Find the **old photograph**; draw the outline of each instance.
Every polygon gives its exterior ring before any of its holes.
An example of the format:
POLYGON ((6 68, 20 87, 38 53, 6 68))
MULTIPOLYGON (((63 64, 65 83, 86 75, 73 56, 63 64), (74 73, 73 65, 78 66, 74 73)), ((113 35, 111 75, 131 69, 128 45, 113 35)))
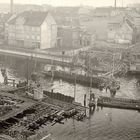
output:
POLYGON ((140 0, 0 0, 0 140, 140 140, 140 0))

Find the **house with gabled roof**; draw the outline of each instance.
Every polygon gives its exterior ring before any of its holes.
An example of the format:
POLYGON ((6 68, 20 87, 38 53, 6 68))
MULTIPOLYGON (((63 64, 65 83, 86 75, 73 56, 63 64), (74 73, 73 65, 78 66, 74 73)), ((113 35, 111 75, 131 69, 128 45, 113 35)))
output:
POLYGON ((5 33, 5 38, 7 41, 8 45, 19 47, 30 48, 46 49, 47 48, 55 47, 57 39, 57 25, 54 19, 49 12, 33 11, 26 11, 12 16, 6 23, 5 28, 6 26, 5 33))
POLYGON ((127 23, 128 22, 123 22, 122 24, 118 25, 114 24, 114 27, 109 29, 108 32, 108 41, 111 42, 122 44, 131 44, 133 43, 135 38, 134 36, 135 28, 134 28, 127 23))
POLYGON ((107 33, 108 41, 111 42, 123 44, 133 44, 137 42, 138 40, 139 35, 138 37, 139 30, 138 32, 137 27, 132 21, 131 23, 131 20, 127 18, 126 14, 122 14, 121 16, 120 14, 120 18, 114 18, 116 19, 108 23, 108 31, 107 33))
POLYGON ((0 16, 0 39, 4 39, 4 38, 5 24, 11 16, 12 15, 8 13, 4 14, 6 13, 1 13, 0 16))

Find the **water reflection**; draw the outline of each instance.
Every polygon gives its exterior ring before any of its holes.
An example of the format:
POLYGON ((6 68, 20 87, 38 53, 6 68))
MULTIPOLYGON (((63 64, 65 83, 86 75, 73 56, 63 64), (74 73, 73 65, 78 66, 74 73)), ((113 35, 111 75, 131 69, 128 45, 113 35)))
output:
MULTIPOLYGON (((136 111, 122 110, 118 109, 108 108, 94 107, 96 108, 92 108, 92 110, 85 110, 88 112, 86 112, 88 119, 84 122, 80 123, 80 124, 75 122, 75 124, 73 128, 74 136, 73 140, 101 140, 138 140, 140 137, 140 133, 137 132, 140 131, 140 123, 139 125, 140 114, 136 111)), ((134 78, 129 79, 129 81, 126 77, 126 79, 119 79, 121 82, 121 88, 117 93, 116 97, 140 99, 139 88, 135 87, 135 85, 136 79, 134 78)), ((58 91, 68 95, 73 96, 73 85, 67 83, 63 81, 61 83, 61 87, 57 81, 54 81, 55 92, 56 91, 58 91)), ((76 96, 76 101, 81 102, 83 105, 84 98, 84 94, 88 95, 87 96, 87 101, 88 103, 89 95, 89 88, 83 86, 77 85, 76 96)), ((71 130, 69 129, 66 131, 63 130, 67 127, 60 129, 66 134, 62 134, 61 139, 60 136, 60 132, 56 137, 57 140, 62 139, 67 140, 71 140, 71 135, 66 132, 71 130), (65 135, 64 137, 62 136, 65 135)), ((99 92, 97 89, 92 89, 93 92, 99 95, 102 95, 109 96, 109 93, 106 93, 106 91, 99 92)), ((72 126, 70 120, 66 122, 68 126, 72 126)), ((50 131, 56 132, 58 130, 54 128, 50 131)))

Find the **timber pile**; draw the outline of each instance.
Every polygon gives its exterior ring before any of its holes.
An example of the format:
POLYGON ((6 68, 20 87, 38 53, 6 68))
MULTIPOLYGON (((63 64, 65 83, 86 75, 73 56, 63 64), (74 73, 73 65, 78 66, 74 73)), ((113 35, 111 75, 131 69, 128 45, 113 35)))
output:
POLYGON ((16 105, 23 102, 21 100, 17 100, 10 97, 5 96, 1 96, 0 94, 0 118, 9 113, 13 110, 19 106, 16 105))
POLYGON ((73 108, 70 109, 65 111, 63 110, 57 109, 51 106, 44 103, 36 103, 22 112, 18 113, 18 114, 5 120, 0 122, 1 124, 1 130, 4 129, 3 133, 10 136, 14 138, 19 138, 19 140, 25 139, 25 137, 30 137, 31 135, 35 135, 36 133, 40 128, 41 127, 48 125, 52 126, 56 124, 57 123, 64 124, 63 120, 66 118, 69 118, 74 117, 77 121, 81 120, 86 116, 82 116, 79 111, 73 108))

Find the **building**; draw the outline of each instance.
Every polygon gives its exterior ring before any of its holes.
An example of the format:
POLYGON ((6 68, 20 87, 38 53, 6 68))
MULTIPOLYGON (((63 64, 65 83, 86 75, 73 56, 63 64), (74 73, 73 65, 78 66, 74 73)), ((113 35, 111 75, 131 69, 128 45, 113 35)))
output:
POLYGON ((125 14, 121 14, 117 16, 113 19, 115 20, 110 21, 108 24, 108 29, 107 36, 108 42, 110 42, 122 44, 132 44, 134 39, 134 34, 135 28, 136 27, 132 26, 132 24, 125 19, 125 14))
POLYGON ((125 16, 126 21, 127 19, 132 25, 133 23, 133 27, 134 26, 138 29, 140 30, 140 14, 137 13, 137 12, 130 10, 129 12, 128 10, 125 16))
POLYGON ((1 13, 0 16, 0 39, 4 39, 4 38, 5 24, 10 17, 11 17, 11 14, 8 13, 4 14, 6 13, 1 13))
POLYGON ((134 10, 128 10, 125 17, 126 22, 135 29, 133 36, 134 34, 134 40, 133 41, 134 43, 139 42, 140 42, 140 14, 134 10))
POLYGON ((140 44, 140 43, 138 43, 134 45, 126 50, 123 54, 123 60, 128 66, 128 71, 132 73, 134 73, 138 74, 136 73, 140 74, 140 46, 139 48, 140 44))
POLYGON ((108 25, 108 31, 107 35, 108 37, 108 41, 111 42, 125 44, 134 44, 139 41, 140 37, 140 15, 136 13, 135 12, 135 15, 133 11, 126 11, 124 15, 123 14, 123 19, 119 20, 121 21, 110 22, 108 25))
POLYGON ((79 7, 56 7, 52 9, 51 12, 57 23, 57 25, 62 26, 77 26, 79 24, 78 11, 79 7))
POLYGON ((119 15, 124 11, 124 8, 122 8, 116 7, 118 8, 110 7, 99 7, 95 9, 93 13, 93 15, 94 17, 107 18, 119 15))
POLYGON ((132 44, 133 38, 134 29, 127 23, 125 22, 118 31, 117 33, 116 31, 115 42, 117 43, 124 44, 128 43, 126 44, 132 44))
POLYGON ((122 44, 132 44, 134 37, 134 31, 135 31, 133 27, 128 24, 129 23, 125 22, 121 25, 122 24, 112 23, 109 25, 108 34, 108 41, 110 42, 122 44))
POLYGON ((112 6, 111 8, 109 7, 99 7, 95 9, 93 13, 94 17, 110 17, 111 16, 112 6))
POLYGON ((80 43, 79 44, 80 34, 80 29, 68 26, 63 26, 59 27, 58 31, 58 35, 59 39, 57 45, 59 47, 70 49, 71 47, 71 49, 79 47, 80 43))
POLYGON ((110 21, 109 21, 107 29, 107 38, 108 42, 112 42, 113 43, 114 42, 115 44, 116 36, 116 35, 119 31, 121 27, 124 22, 122 17, 120 16, 116 17, 112 20, 110 21))
POLYGON ((94 35, 90 33, 89 33, 83 29, 79 27, 63 26, 64 27, 59 27, 58 32, 58 39, 59 37, 58 41, 57 46, 62 48, 69 49, 77 49, 77 48, 89 46, 93 44, 94 40, 94 35))
POLYGON ((108 31, 107 36, 108 42, 115 42, 116 33, 119 29, 121 25, 119 24, 121 23, 111 22, 109 23, 108 24, 108 31))
POLYGON ((26 11, 15 15, 14 15, 6 22, 5 27, 5 40, 7 41, 8 45, 12 46, 28 48, 35 48, 44 49, 48 48, 55 47, 56 43, 57 35, 57 25, 54 19, 51 15, 51 14, 47 12, 35 11, 26 11))
POLYGON ((79 8, 78 14, 79 18, 79 21, 82 22, 90 21, 92 18, 90 10, 88 7, 83 7, 79 8))

